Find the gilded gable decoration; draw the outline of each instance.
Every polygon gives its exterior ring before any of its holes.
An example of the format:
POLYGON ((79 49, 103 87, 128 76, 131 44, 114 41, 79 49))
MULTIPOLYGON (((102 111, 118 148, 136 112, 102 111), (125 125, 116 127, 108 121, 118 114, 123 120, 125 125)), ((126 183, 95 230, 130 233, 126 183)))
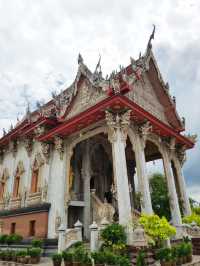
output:
POLYGON ((9 178, 9 173, 8 168, 4 168, 2 174, 0 178, 1 181, 4 182, 9 178))
POLYGON ((42 157, 41 153, 37 153, 36 155, 33 163, 32 168, 34 171, 39 169, 45 162, 44 158, 42 157))
POLYGON ((25 171, 25 170, 24 166, 23 161, 20 160, 18 163, 15 173, 15 176, 21 176, 25 171))

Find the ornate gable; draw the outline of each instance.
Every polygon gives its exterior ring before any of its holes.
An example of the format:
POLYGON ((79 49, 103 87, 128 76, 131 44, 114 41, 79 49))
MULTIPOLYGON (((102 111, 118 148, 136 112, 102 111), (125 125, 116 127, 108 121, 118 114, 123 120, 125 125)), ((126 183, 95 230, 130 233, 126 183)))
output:
POLYGON ((107 97, 106 93, 101 89, 103 88, 96 87, 93 85, 91 83, 88 79, 85 78, 81 84, 79 88, 76 96, 73 101, 70 109, 69 112, 65 118, 66 119, 68 119, 80 113, 93 106, 107 97))
POLYGON ((150 113, 163 122, 167 124, 168 124, 168 121, 166 117, 164 108, 160 102, 155 92, 153 87, 148 78, 146 73, 143 73, 142 79, 138 81, 138 82, 134 84, 134 88, 133 90, 129 92, 127 96, 137 104, 150 113))

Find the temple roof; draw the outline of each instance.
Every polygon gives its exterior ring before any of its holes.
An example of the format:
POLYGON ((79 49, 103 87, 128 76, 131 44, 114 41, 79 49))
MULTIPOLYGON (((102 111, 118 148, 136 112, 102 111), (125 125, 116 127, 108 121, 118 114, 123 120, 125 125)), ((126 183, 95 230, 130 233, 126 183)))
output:
POLYGON ((156 131, 165 136, 175 136, 190 149, 194 144, 191 137, 188 139, 179 133, 185 130, 184 125, 184 120, 181 120, 176 110, 175 99, 170 96, 168 84, 164 82, 152 50, 151 40, 154 38, 154 31, 149 40, 145 53, 136 60, 131 57, 131 63, 126 67, 121 67, 119 71, 114 71, 104 79, 101 70, 100 59, 98 62, 94 72, 90 71, 84 62, 82 57, 79 53, 78 60, 78 70, 74 81, 71 86, 65 89, 58 95, 52 94, 52 100, 42 106, 38 106, 37 110, 31 113, 29 110, 24 118, 9 132, 4 134, 0 141, 0 147, 7 145, 9 141, 24 136, 29 137, 33 137, 37 128, 44 126, 47 131, 39 133, 39 140, 44 141, 49 140, 47 136, 51 137, 56 134, 65 135, 70 134, 76 130, 86 126, 91 123, 104 119, 104 110, 107 108, 116 108, 117 104, 121 108, 130 108, 139 116, 134 118, 140 122, 145 119, 150 120, 154 125, 156 131), (141 105, 134 93, 138 92, 138 96, 142 87, 145 91, 145 86, 148 87, 150 92, 156 100, 154 109, 159 108, 162 117, 155 114, 157 112, 151 110, 151 105, 148 109, 146 104, 141 105), (82 124, 75 124, 80 122, 82 117, 84 117, 82 124), (64 134, 63 128, 67 128, 68 127, 64 134), (92 110, 97 112, 92 114, 92 110))

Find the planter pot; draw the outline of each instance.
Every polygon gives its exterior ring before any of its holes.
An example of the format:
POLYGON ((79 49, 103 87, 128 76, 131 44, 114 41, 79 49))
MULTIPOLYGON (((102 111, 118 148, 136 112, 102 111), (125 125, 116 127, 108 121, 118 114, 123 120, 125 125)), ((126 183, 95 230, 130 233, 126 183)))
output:
POLYGON ((82 262, 73 262, 73 264, 71 265, 76 266, 82 266, 81 263, 82 262))
POLYGON ((73 266, 73 262, 70 262, 64 261, 64 265, 67 266, 73 266))
POLYGON ((161 266, 172 266, 172 263, 170 262, 161 262, 161 266))
POLYGON ((192 262, 192 255, 188 255, 190 256, 187 256, 187 263, 192 262))
POLYGON ((53 261, 53 266, 61 266, 62 261, 53 261))
POLYGON ((40 262, 40 257, 31 257, 29 261, 30 264, 36 264, 40 262))

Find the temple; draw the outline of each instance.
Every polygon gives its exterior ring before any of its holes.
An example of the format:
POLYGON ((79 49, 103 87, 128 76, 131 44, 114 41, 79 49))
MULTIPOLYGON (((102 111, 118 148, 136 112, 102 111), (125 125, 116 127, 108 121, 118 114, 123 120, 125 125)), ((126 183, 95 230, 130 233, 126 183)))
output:
POLYGON ((196 136, 183 134, 185 127, 185 120, 180 118, 176 110, 176 99, 169 94, 169 85, 163 81, 152 50, 151 37, 144 54, 137 59, 131 58, 130 63, 127 67, 121 67, 119 71, 114 71, 104 79, 99 61, 94 72, 90 72, 80 54, 78 58, 78 69, 76 77, 72 85, 64 90, 59 94, 54 94, 51 101, 32 112, 28 109, 25 117, 7 132, 4 129, 4 134, 0 141, 0 234, 20 234, 25 238, 37 237, 42 238, 57 238, 59 228, 61 224, 68 228, 72 228, 78 219, 83 225, 83 234, 85 239, 89 239, 89 227, 94 221, 98 224, 105 218, 110 221, 114 220, 125 226, 141 213, 153 214, 146 163, 158 159, 162 159, 169 192, 172 222, 178 229, 182 225, 181 213, 188 216, 191 212, 182 170, 186 150, 193 148, 196 136))

